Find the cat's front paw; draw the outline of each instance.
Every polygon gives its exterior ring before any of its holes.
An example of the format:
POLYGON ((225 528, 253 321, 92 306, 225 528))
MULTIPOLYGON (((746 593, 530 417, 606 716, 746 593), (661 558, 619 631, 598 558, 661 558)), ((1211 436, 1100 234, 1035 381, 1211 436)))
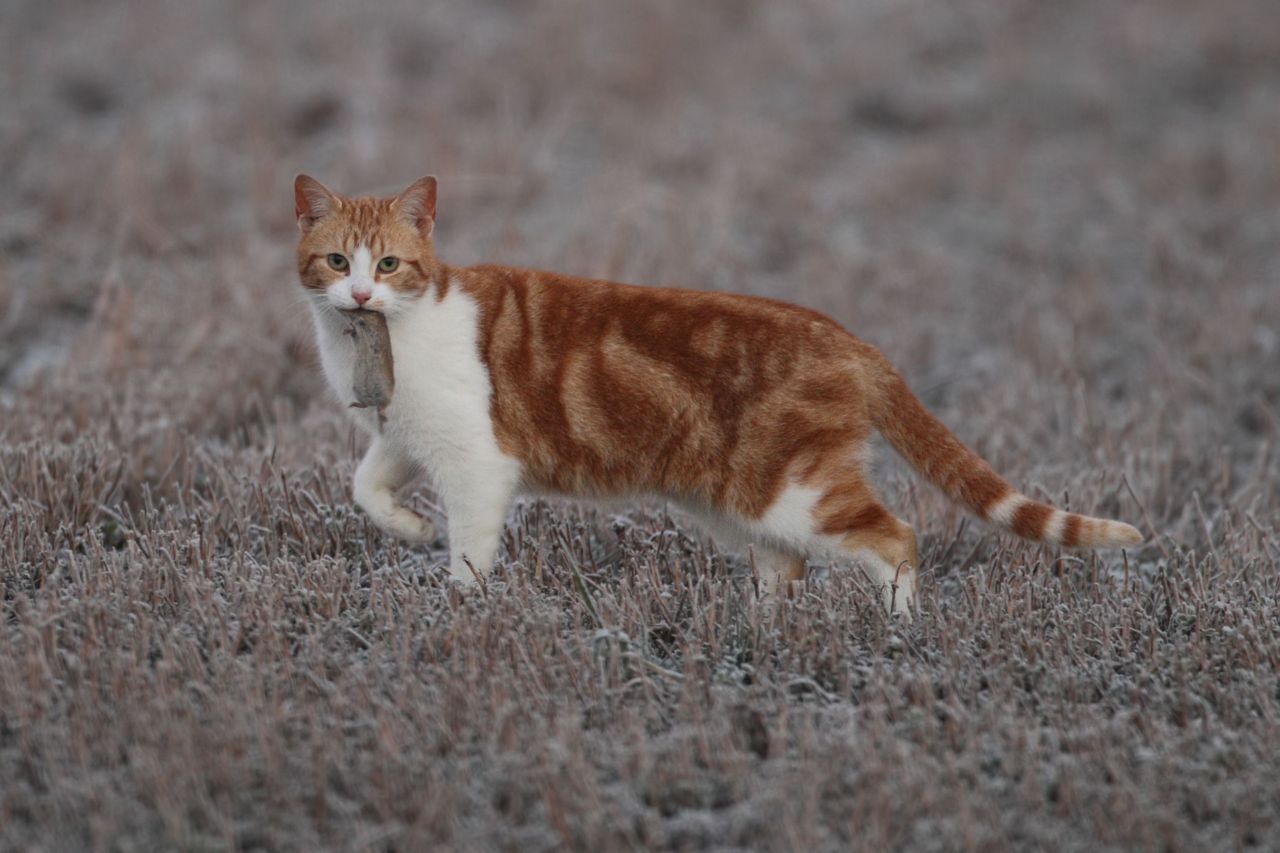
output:
POLYGON ((439 537, 436 525, 432 520, 403 507, 397 506, 392 511, 380 517, 371 514, 372 522, 384 532, 410 544, 429 544, 437 541, 439 537))
POLYGON ((411 518, 402 533, 397 534, 401 538, 416 544, 429 544, 438 540, 439 536, 436 524, 430 519, 406 509, 403 513, 411 518))

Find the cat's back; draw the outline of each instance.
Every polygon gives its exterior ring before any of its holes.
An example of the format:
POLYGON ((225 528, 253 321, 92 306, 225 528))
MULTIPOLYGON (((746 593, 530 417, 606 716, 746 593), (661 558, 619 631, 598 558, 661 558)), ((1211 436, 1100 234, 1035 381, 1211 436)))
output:
POLYGON ((458 281, 478 302, 482 341, 489 342, 496 335, 517 333, 547 342, 555 340, 567 345, 606 335, 646 341, 645 349, 655 351, 665 344, 681 349, 694 346, 709 352, 733 341, 739 350, 750 343, 776 350, 817 345, 827 348, 850 349, 851 355, 868 348, 826 315, 811 309, 764 297, 672 287, 628 284, 545 271, 495 265, 481 265, 456 271, 458 281))
POLYGON ((802 439, 818 443, 833 424, 843 433, 862 417, 868 348, 818 312, 771 300, 720 293, 621 284, 516 268, 489 266, 459 271, 456 282, 479 303, 479 348, 492 380, 491 412, 499 447, 524 463, 526 484, 569 494, 611 494, 644 491, 702 499, 723 492, 740 435, 773 447, 802 439))

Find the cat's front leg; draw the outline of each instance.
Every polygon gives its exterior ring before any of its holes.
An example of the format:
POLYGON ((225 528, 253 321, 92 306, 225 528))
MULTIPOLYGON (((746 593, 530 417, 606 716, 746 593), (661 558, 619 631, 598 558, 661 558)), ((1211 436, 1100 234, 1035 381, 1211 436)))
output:
POLYGON ((355 472, 353 488, 355 502, 370 518, 373 523, 385 532, 412 543, 427 542, 437 537, 435 523, 400 505, 396 494, 417 474, 417 468, 409 459, 390 446, 381 438, 375 436, 371 445, 355 472))
POLYGON ((470 583, 487 579, 492 569, 508 511, 520 479, 519 465, 504 455, 492 458, 470 459, 438 474, 447 517, 450 548, 450 574, 459 581, 470 583))

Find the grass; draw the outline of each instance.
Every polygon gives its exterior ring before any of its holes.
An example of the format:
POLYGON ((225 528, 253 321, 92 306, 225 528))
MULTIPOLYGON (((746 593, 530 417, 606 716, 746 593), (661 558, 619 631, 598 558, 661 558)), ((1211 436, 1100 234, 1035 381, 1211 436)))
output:
POLYGON ((578 849, 656 848, 1171 849, 1271 847, 1280 831, 1280 457, 1280 18, 1270 2, 996 2, 970 9, 908 3, 658 3, 608 7, 575 0, 382 7, 376 16, 339 3, 176 6, 135 0, 125 3, 17 2, 0 11, 0 145, 7 181, 0 213, 0 849, 578 849), (934 411, 1021 487, 1056 504, 1139 523, 1151 540, 1126 554, 1068 554, 1020 543, 969 521, 887 455, 879 464, 885 499, 918 528, 926 569, 919 619, 890 623, 848 566, 796 601, 762 608, 749 593, 749 566, 655 503, 596 509, 530 500, 514 509, 500 567, 483 595, 446 588, 438 551, 406 548, 376 532, 350 502, 350 477, 364 442, 324 392, 292 266, 291 178, 301 170, 344 190, 388 191, 430 170, 441 176, 440 254, 454 264, 485 260, 776 296, 822 309, 889 353, 934 411))

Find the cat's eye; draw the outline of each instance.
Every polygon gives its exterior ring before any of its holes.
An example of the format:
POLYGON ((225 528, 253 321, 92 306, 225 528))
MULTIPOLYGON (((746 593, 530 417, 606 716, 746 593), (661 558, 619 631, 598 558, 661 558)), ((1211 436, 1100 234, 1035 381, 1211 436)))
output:
POLYGON ((379 271, 385 273, 389 273, 395 271, 398 267, 399 263, 399 259, 395 257, 390 256, 380 259, 377 266, 379 271))
POLYGON ((348 259, 340 253, 332 253, 327 256, 327 263, 333 270, 341 272, 347 270, 349 265, 348 259))

